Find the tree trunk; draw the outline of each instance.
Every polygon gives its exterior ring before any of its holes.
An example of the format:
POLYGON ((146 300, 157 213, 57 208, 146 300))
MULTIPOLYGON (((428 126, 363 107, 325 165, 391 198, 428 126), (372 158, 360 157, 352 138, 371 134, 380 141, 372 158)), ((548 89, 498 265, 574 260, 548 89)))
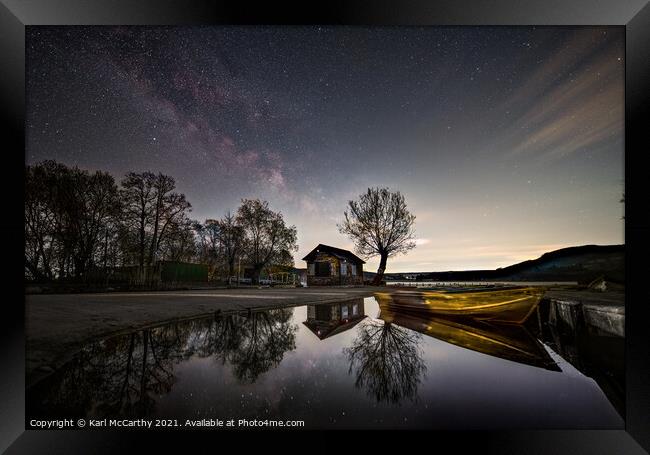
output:
POLYGON ((234 275, 235 277, 235 258, 233 257, 228 259, 228 282, 230 285, 231 279, 234 275))
POLYGON ((380 285, 383 279, 384 274, 386 267, 388 254, 386 253, 381 253, 381 255, 380 264, 375 277, 373 280, 372 284, 376 286, 380 285))
POLYGON ((256 267, 258 266, 254 267, 252 280, 254 285, 259 285, 260 281, 261 271, 262 271, 262 267, 256 267))

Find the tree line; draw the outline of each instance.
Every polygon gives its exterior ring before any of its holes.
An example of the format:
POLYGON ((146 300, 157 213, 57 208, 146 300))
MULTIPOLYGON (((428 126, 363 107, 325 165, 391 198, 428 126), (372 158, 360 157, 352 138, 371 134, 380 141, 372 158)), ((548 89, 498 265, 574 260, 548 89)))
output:
POLYGON ((110 173, 102 171, 91 172, 49 160, 25 167, 25 279, 37 282, 64 280, 81 282, 94 273, 106 274, 120 266, 137 266, 142 274, 161 260, 208 263, 211 279, 233 277, 240 263, 252 269, 254 282, 258 282, 262 271, 269 268, 293 266, 292 252, 297 250, 297 232, 295 226, 287 226, 281 213, 273 211, 267 202, 256 199, 244 199, 234 214, 229 212, 223 217, 198 222, 190 217, 191 205, 184 194, 177 192, 175 178, 161 173, 146 172, 128 172, 118 183, 110 173))

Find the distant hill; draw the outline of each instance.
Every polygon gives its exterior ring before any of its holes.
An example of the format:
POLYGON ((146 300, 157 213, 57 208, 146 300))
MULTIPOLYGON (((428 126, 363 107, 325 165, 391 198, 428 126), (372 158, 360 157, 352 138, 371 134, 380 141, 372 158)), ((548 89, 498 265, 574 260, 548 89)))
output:
MULTIPOLYGON (((580 283, 589 283, 597 278, 602 277, 611 282, 624 283, 624 245, 586 245, 565 248, 546 253, 536 259, 524 261, 510 266, 493 270, 480 270, 433 272, 391 273, 385 275, 387 281, 398 281, 405 280, 406 275, 415 275, 418 281, 468 281, 491 280, 538 281, 576 281, 580 283)), ((371 280, 376 274, 371 272, 364 272, 364 279, 371 280)))

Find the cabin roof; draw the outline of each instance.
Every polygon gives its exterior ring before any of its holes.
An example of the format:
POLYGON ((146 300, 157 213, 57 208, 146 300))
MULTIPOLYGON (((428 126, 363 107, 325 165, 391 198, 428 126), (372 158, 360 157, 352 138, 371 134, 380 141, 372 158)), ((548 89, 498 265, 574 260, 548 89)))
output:
POLYGON ((319 323, 318 321, 304 321, 303 324, 307 327, 321 340, 325 339, 346 331, 352 328, 368 316, 366 315, 356 317, 353 319, 349 319, 345 322, 340 322, 336 324, 319 323))
POLYGON ((328 253, 341 259, 347 259, 353 262, 364 264, 366 262, 351 252, 350 251, 322 244, 319 244, 308 254, 302 259, 305 261, 310 261, 314 259, 317 253, 322 252, 328 253))

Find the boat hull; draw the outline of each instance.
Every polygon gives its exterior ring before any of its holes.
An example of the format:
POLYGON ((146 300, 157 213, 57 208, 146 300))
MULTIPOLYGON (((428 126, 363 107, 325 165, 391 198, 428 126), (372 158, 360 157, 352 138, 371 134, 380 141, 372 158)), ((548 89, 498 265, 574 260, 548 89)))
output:
POLYGON ((492 290, 473 290, 466 292, 425 291, 398 291, 387 293, 376 293, 375 298, 383 305, 394 310, 447 317, 458 317, 512 324, 523 324, 537 307, 544 293, 543 288, 527 287, 513 287, 504 289, 492 290))

